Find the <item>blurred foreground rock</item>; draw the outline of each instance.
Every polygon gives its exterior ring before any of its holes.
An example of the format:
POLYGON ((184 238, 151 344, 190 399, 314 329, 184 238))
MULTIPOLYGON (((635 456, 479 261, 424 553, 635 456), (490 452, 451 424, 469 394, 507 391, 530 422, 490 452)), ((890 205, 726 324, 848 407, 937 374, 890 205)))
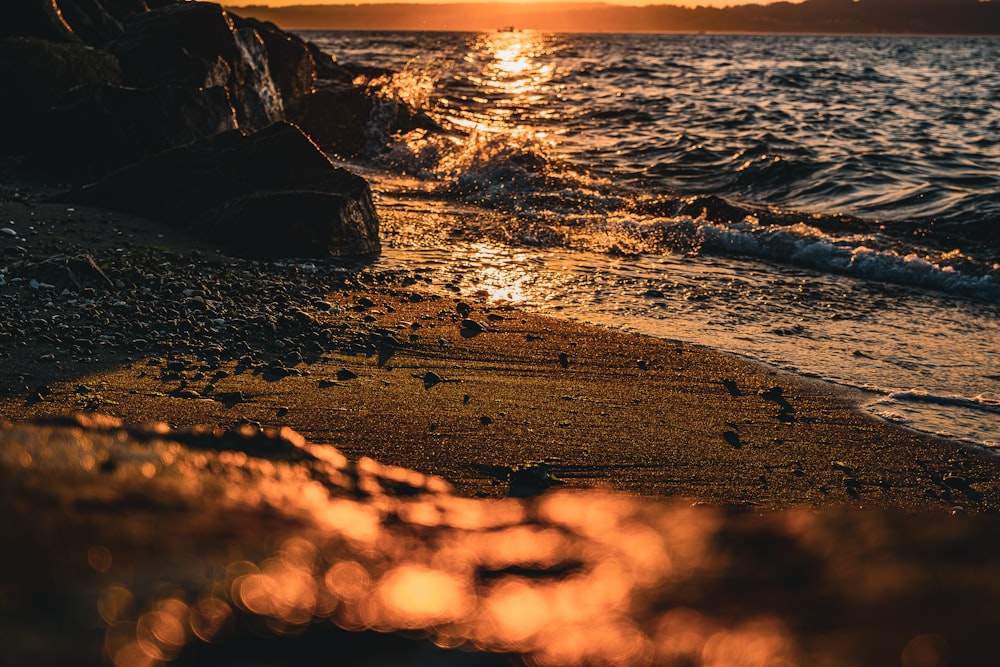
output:
POLYGON ((350 463, 332 446, 314 445, 287 429, 222 432, 210 428, 174 431, 161 423, 127 427, 107 417, 78 417, 0 426, 0 529, 5 537, 3 575, 0 579, 0 664, 300 664, 504 664, 513 656, 535 665, 995 665, 1000 573, 994 563, 1000 540, 997 516, 906 515, 868 511, 786 512, 756 515, 598 493, 560 492, 528 500, 487 501, 454 497, 442 480, 366 460, 350 463))

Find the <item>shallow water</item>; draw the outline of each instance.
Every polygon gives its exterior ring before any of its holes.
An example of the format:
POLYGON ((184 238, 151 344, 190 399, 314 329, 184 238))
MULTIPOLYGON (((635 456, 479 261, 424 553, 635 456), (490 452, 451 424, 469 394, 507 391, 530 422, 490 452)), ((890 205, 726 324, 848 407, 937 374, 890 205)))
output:
POLYGON ((793 270, 738 258, 709 258, 694 265, 674 255, 615 258, 591 252, 514 248, 490 242, 460 242, 447 247, 386 247, 376 266, 387 270, 411 270, 439 287, 509 301, 530 309, 662 338, 688 342, 743 355, 790 371, 871 391, 870 410, 883 417, 925 431, 996 448, 1000 426, 1000 381, 996 340, 1000 340, 1000 311, 971 301, 955 302, 949 297, 922 294, 910 288, 831 276, 810 270, 793 270))
POLYGON ((491 294, 539 310, 745 355, 800 373, 872 390, 872 412, 926 431, 995 447, 1000 439, 1000 146, 993 138, 1000 127, 1000 74, 990 64, 1000 56, 1000 40, 894 37, 384 33, 308 33, 341 61, 388 67, 397 72, 369 82, 374 90, 422 109, 441 126, 441 132, 379 133, 359 164, 379 194, 387 248, 378 266, 422 272, 436 284, 491 294))

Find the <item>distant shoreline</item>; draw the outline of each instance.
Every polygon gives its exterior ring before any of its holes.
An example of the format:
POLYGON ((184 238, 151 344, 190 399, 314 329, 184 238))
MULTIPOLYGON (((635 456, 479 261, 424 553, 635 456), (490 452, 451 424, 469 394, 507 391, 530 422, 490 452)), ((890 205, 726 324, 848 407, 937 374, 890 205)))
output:
POLYGON ((1000 36, 1000 1, 956 0, 927 0, 918 7, 907 6, 900 12, 896 0, 808 0, 796 4, 746 5, 719 9, 706 7, 687 8, 671 5, 624 6, 601 3, 451 3, 429 4, 403 3, 361 5, 351 4, 299 5, 278 8, 259 5, 226 6, 233 13, 272 22, 287 30, 419 31, 424 32, 491 32, 510 25, 522 30, 568 33, 662 33, 929 36, 1000 36))

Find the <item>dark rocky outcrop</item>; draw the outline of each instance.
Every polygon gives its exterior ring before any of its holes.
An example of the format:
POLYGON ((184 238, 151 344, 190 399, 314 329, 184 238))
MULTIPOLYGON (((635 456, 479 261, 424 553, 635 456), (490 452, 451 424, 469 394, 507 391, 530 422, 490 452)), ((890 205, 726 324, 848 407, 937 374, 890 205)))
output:
POLYGON ((359 187, 355 192, 300 190, 255 193, 231 199, 211 212, 211 221, 202 229, 206 235, 243 256, 267 258, 288 257, 361 256, 379 252, 378 220, 366 186, 363 190, 359 187))
POLYGON ((434 130, 440 129, 431 119, 424 114, 394 100, 382 97, 364 87, 341 81, 321 80, 317 84, 315 92, 286 109, 288 118, 302 128, 322 147, 345 157, 356 156, 369 149, 377 150, 377 145, 384 145, 389 136, 397 132, 406 132, 419 128, 434 130))
POLYGON ((288 117, 310 135, 318 144, 339 154, 347 156, 357 155, 364 149, 366 142, 366 132, 373 106, 373 99, 364 90, 349 83, 322 81, 313 94, 290 106, 287 111, 288 117))
POLYGON ((297 103, 312 92, 317 78, 317 68, 313 51, 305 41, 295 35, 283 31, 273 24, 252 19, 246 19, 233 15, 234 24, 242 29, 253 29, 262 39, 267 55, 270 74, 286 108, 290 105, 297 103))
POLYGON ((88 47, 78 42, 63 43, 23 36, 0 39, 0 78, 4 83, 5 103, 0 104, 0 152, 26 152, 32 148, 36 139, 48 129, 40 118, 62 95, 76 87, 94 84, 113 84, 121 81, 121 72, 117 59, 109 53, 88 47))
POLYGON ((61 12, 57 0, 6 0, 0 7, 0 37, 15 36, 24 36, 56 41, 75 42, 79 40, 61 12))
POLYGON ((349 156, 361 153, 370 141, 371 118, 398 115, 404 123, 416 116, 400 105, 399 110, 352 82, 355 77, 314 46, 267 23, 230 14, 214 3, 171 0, 17 0, 0 8, 0 71, 10 103, 0 105, 0 154, 26 156, 21 164, 32 176, 72 183, 100 182, 73 195, 84 201, 120 208, 192 230, 239 253, 253 257, 363 255, 379 252, 378 221, 367 184, 360 178, 335 167, 297 127, 280 123, 287 118, 299 120, 325 145, 349 156), (318 75, 337 79, 318 96, 314 90, 318 75))
POLYGON ((125 34, 108 47, 121 60, 124 83, 129 86, 148 87, 168 85, 192 88, 223 86, 229 91, 240 127, 248 132, 260 129, 284 118, 282 101, 270 73, 267 54, 262 39, 253 28, 236 26, 232 18, 216 4, 193 2, 171 5, 139 15, 128 22, 125 34))
POLYGON ((172 86, 139 89, 112 85, 81 87, 64 96, 43 118, 47 129, 36 141, 27 163, 32 169, 69 179, 92 180, 147 156, 239 128, 225 87, 187 88, 172 86))
POLYGON ((379 252, 378 222, 367 181, 334 165, 296 126, 281 122, 250 136, 234 131, 162 153, 110 175, 95 184, 63 196, 66 201, 107 206, 156 219, 170 225, 182 227, 250 257, 366 255, 379 252))
POLYGON ((338 63, 334 57, 327 53, 314 43, 310 42, 305 42, 312 56, 317 70, 317 78, 327 80, 339 81, 345 83, 350 83, 353 79, 355 75, 347 69, 338 63))
POLYGON ((56 0, 62 15, 75 34, 89 45, 101 45, 120 35, 123 31, 122 22, 117 18, 102 4, 102 0, 56 0))

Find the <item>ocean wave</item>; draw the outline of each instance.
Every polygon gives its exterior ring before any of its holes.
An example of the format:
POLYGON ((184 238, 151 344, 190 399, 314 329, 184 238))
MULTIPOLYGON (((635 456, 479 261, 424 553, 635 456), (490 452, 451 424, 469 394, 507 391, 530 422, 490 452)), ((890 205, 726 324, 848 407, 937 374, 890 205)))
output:
POLYGON ((760 211, 715 197, 640 196, 608 178, 580 172, 552 156, 552 144, 532 133, 504 133, 473 131, 459 138, 420 131, 401 137, 379 158, 384 165, 431 180, 434 193, 516 216, 526 239, 539 238, 532 225, 565 229, 565 234, 544 236, 585 249, 623 253, 666 252, 747 256, 826 272, 989 300, 1000 299, 1000 284, 996 268, 977 261, 959 251, 935 251, 890 239, 869 223, 837 217, 760 211))
POLYGON ((989 413, 1000 414, 1000 396, 992 394, 982 394, 972 397, 968 397, 952 394, 939 394, 922 390, 909 390, 890 393, 885 399, 897 402, 911 402, 926 403, 944 406, 955 406, 989 413))
POLYGON ((728 226, 706 221, 699 226, 705 240, 701 249, 779 261, 822 271, 988 299, 1000 298, 1000 281, 992 274, 975 275, 955 268, 949 262, 959 263, 966 259, 961 253, 946 253, 934 259, 912 252, 901 253, 892 249, 877 249, 870 246, 878 240, 868 235, 833 236, 803 222, 788 226, 762 225, 752 215, 745 220, 728 226))
POLYGON ((871 413, 893 422, 944 437, 956 438, 992 449, 1000 447, 1000 396, 993 394, 983 394, 971 397, 954 394, 938 393, 922 390, 895 391, 867 406, 871 413))

